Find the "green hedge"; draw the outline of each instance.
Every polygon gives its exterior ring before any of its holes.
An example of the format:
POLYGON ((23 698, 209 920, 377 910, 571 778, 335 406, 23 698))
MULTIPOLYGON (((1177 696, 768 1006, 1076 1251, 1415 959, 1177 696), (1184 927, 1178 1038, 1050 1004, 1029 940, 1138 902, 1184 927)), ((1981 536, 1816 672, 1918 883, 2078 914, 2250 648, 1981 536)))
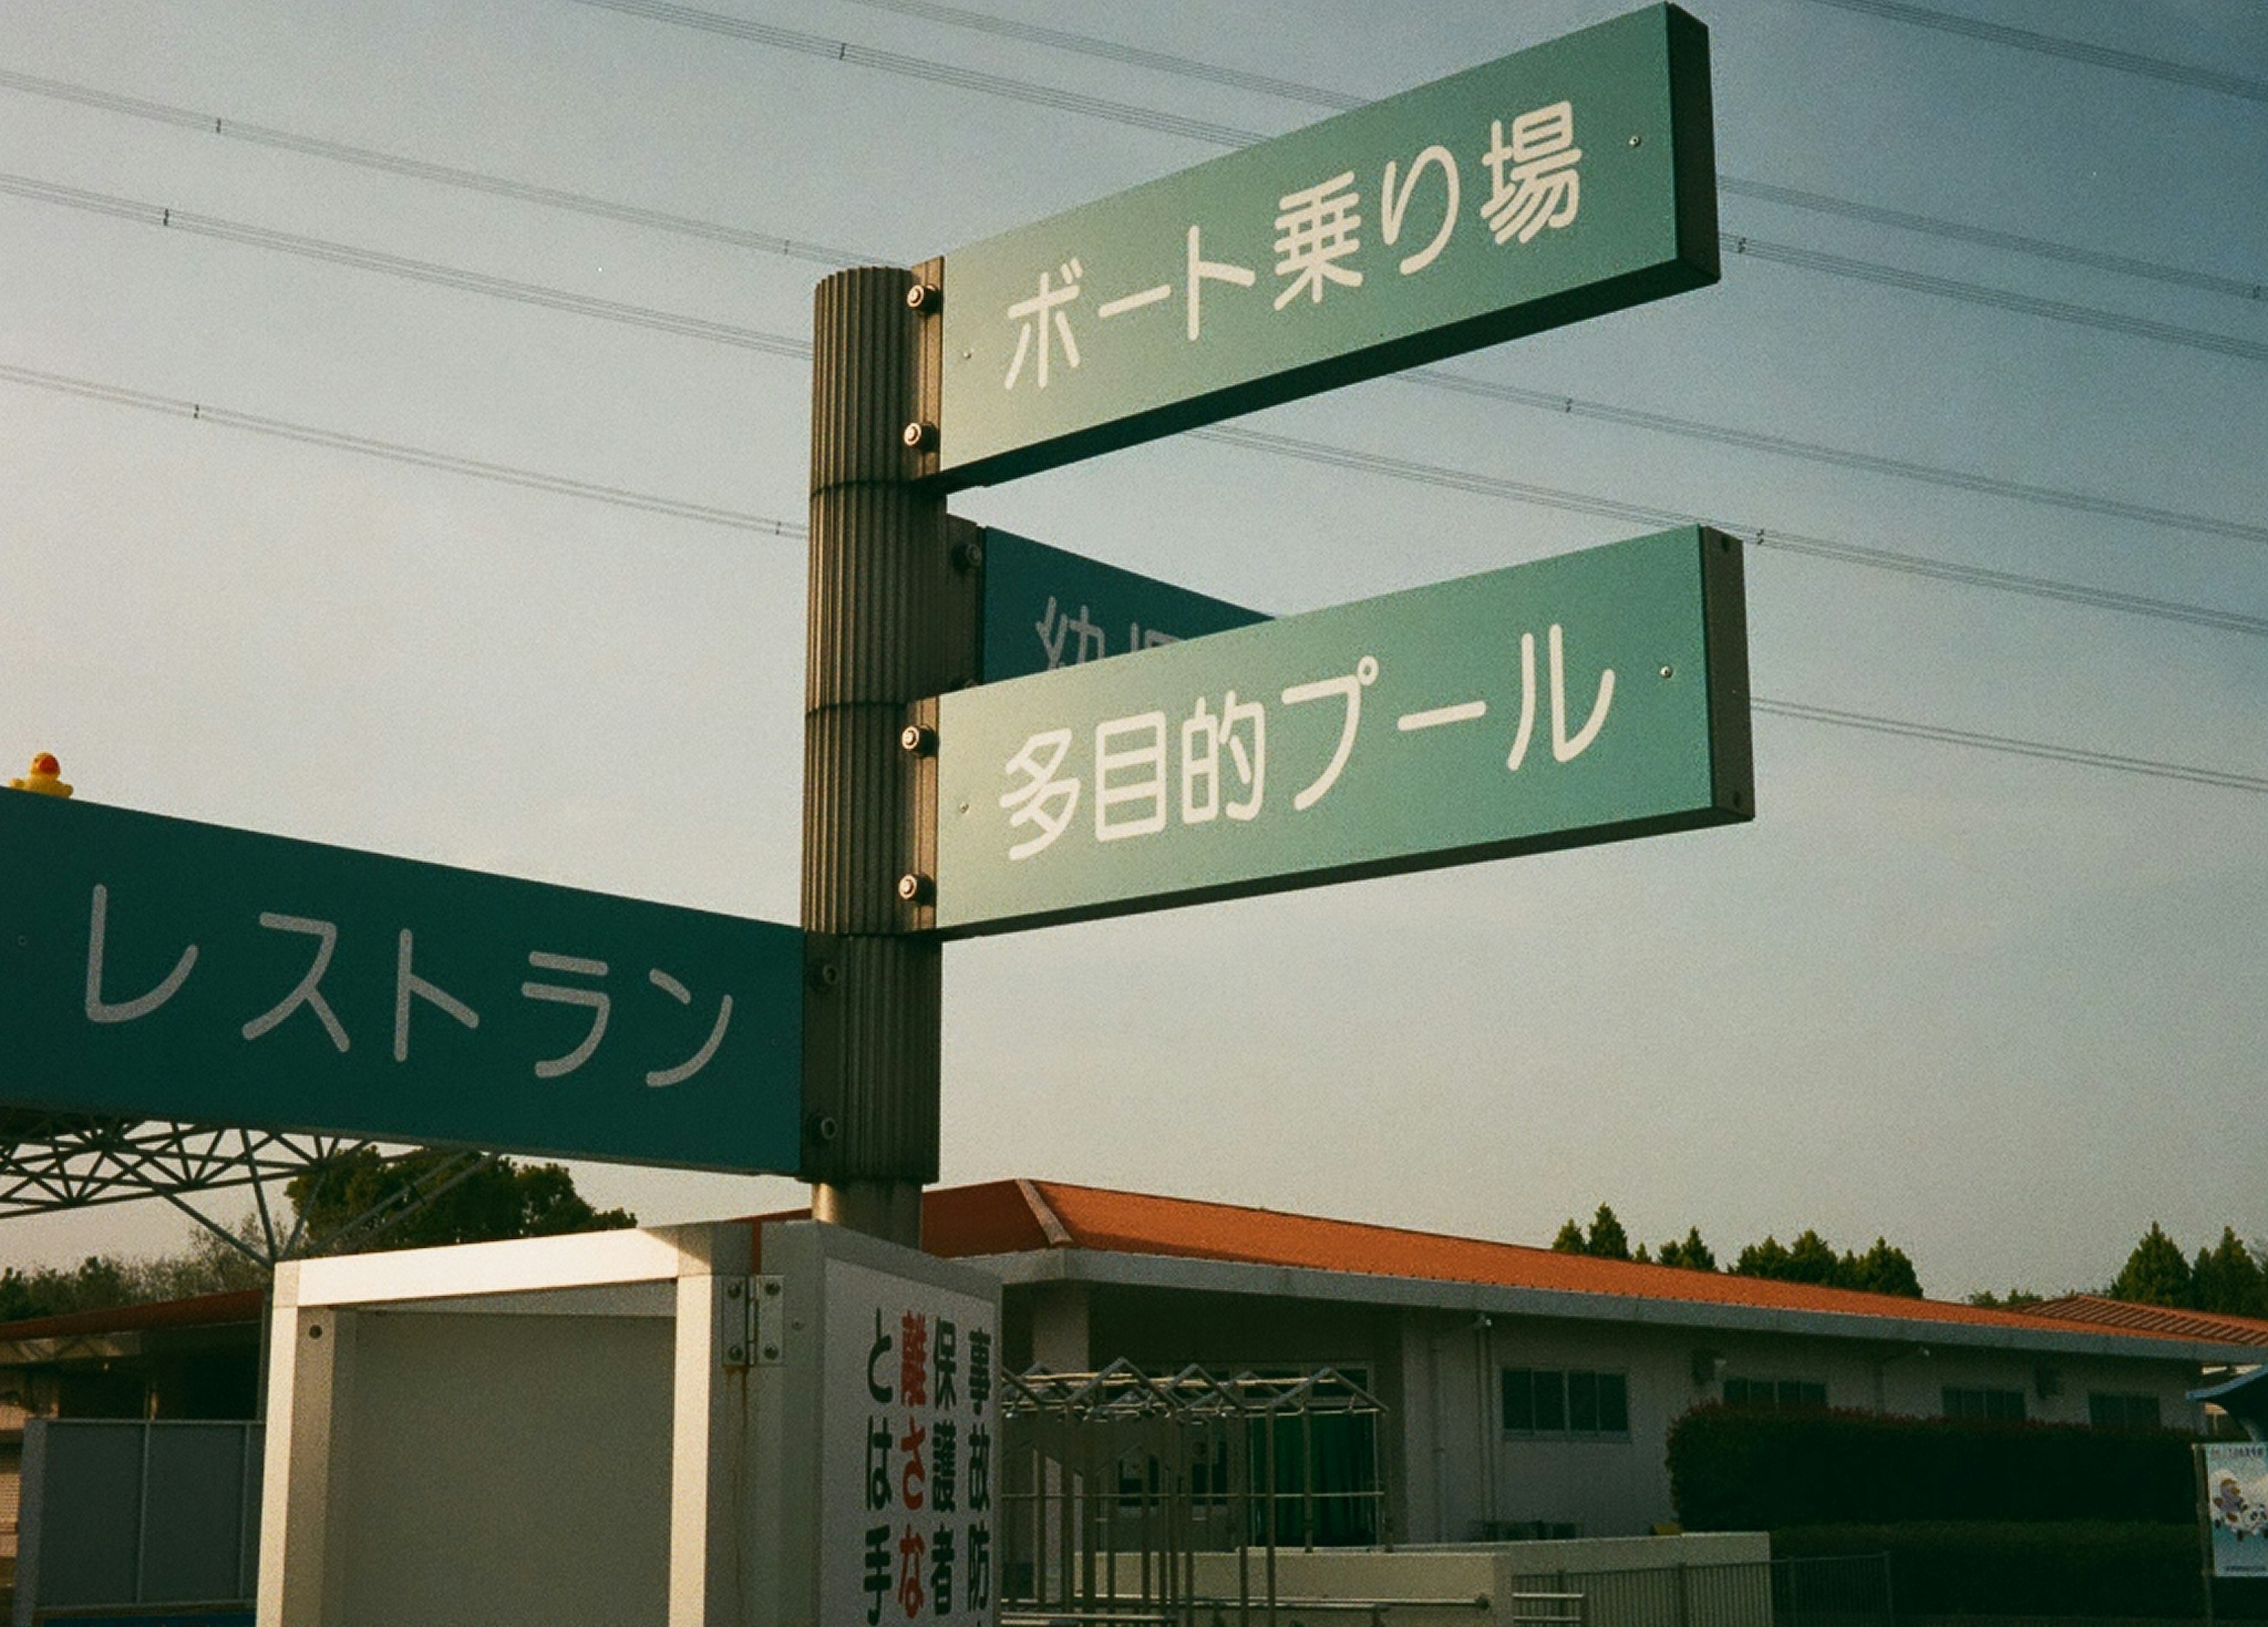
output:
MULTIPOLYGON (((1808 1526, 1772 1532, 1774 1558, 1889 1553, 1896 1608, 1899 1613, 2196 1618, 2203 1610, 2200 1547, 2194 1525, 2070 1521, 1808 1526)), ((2268 1587, 2247 1594, 2240 1584, 2223 1583, 2215 1596, 2221 1618, 2268 1618, 2268 1587)))
POLYGON ((2171 1433, 2116 1433, 2077 1426, 1912 1418, 1844 1412, 1787 1413, 1709 1406, 1694 1410, 1674 1424, 1668 1438, 1668 1467, 1678 1517, 1689 1530, 1781 1529, 1805 1525, 1929 1522, 2102 1520, 2194 1525, 2193 1468, 2188 1438, 2171 1433))

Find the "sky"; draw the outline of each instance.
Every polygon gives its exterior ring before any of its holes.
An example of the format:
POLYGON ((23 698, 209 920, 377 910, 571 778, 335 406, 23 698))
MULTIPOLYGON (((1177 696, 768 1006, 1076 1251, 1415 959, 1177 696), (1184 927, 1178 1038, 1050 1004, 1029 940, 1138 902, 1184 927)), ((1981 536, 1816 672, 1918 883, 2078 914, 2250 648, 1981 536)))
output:
MULTIPOLYGON (((1930 1293, 2099 1286, 2154 1219, 2193 1251, 2226 1225, 2268 1239, 2268 16, 2251 0, 1935 0, 1921 19, 1874 0, 1705 0, 1728 253, 1718 285, 1457 359, 1457 373, 1569 401, 1566 411, 1377 381, 1251 416, 1247 428, 1455 473, 1459 487, 1179 436, 953 499, 953 512, 1273 613, 1317 609, 1658 530, 1611 507, 1708 519, 1745 537, 1754 691, 1768 701, 1921 726, 1919 736, 1759 711, 1753 824, 953 944, 946 951, 942 1180, 1057 1179, 1536 1243, 1603 1201, 1652 1242, 1697 1227, 1723 1254, 1768 1232, 1906 1247, 1930 1293)), ((906 265, 1314 121, 1337 99, 1385 97, 1630 10, 1619 0, 1374 6, 1347 0, 858 0, 459 4, 0 0, 0 763, 52 750, 88 800, 784 922, 796 912, 805 565, 805 518, 810 376, 792 353, 480 292, 482 277, 798 340, 828 253, 906 265), (710 238, 324 157, 324 143, 731 228, 710 238), (415 262, 416 278, 276 248, 276 233, 415 262), (1276 92, 1124 57, 1124 47, 1280 82, 1276 92), (583 484, 579 494, 465 473, 468 462, 583 484), (337 437, 442 455, 440 468, 348 448, 337 437), (230 226, 221 236, 150 223, 154 208, 230 226)), ((659 1223, 798 1202, 792 1181, 578 1165, 585 1195, 659 1223)), ((22 1264, 178 1246, 181 1217, 148 1202, 5 1223, 0 1256, 22 1264)))

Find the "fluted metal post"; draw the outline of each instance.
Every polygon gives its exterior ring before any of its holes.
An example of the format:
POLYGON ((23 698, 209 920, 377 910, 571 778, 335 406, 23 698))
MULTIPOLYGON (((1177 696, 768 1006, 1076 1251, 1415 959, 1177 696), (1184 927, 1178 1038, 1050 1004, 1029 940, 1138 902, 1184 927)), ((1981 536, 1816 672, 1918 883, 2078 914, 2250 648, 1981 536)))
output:
POLYGON ((914 270, 861 267, 826 277, 815 294, 802 916, 810 947, 806 1013, 803 1165, 819 1217, 918 1247, 920 1190, 938 1170, 941 949, 917 933, 929 922, 929 877, 920 874, 919 737, 906 743, 910 704, 965 680, 973 653, 954 647, 960 618, 946 610, 968 593, 949 555, 944 499, 915 484, 932 459, 936 264, 914 270))

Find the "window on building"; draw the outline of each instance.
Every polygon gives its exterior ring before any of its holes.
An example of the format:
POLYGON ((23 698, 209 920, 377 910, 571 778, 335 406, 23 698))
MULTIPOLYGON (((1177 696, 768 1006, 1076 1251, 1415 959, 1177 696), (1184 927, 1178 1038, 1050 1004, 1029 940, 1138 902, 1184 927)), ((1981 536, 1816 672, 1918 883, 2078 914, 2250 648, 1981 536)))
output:
POLYGON ((1999 1422, 2021 1422, 2027 1416, 2023 1392, 2019 1389, 1945 1387, 1942 1391, 1943 1413, 1946 1417, 1999 1422))
POLYGON ((2088 1396, 2089 1421, 2094 1428, 2128 1431, 2154 1431, 2161 1427, 2159 1397, 2150 1394, 2091 1392, 2088 1396))
POLYGON ((1822 1410, 1828 1406, 1824 1382, 1786 1379, 1768 1379, 1729 1376, 1723 1379, 1723 1399, 1728 1406, 1788 1411, 1822 1410))
POLYGON ((1503 1429, 1511 1434, 1563 1435, 1587 1438, 1627 1438, 1629 1433, 1628 1389, 1626 1374, 1582 1370, 1535 1369, 1504 1369, 1501 1373, 1503 1429))

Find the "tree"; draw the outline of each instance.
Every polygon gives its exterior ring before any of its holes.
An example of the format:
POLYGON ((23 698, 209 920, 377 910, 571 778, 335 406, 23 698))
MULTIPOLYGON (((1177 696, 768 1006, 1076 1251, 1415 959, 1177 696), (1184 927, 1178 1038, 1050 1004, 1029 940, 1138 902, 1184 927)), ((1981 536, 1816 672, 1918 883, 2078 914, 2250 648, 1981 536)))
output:
MULTIPOLYGON (((570 1172, 557 1164, 519 1165, 500 1158, 482 1165, 370 1239, 371 1247, 394 1248, 550 1235, 633 1226, 636 1217, 626 1209, 595 1210, 576 1192, 570 1172)), ((426 1149, 388 1159, 365 1146, 293 1178, 285 1189, 311 1237, 320 1239, 364 1217, 413 1202, 453 1154, 426 1149)))
POLYGON ((2106 1291, 2114 1299, 2179 1308, 2190 1306, 2193 1291, 2192 1269, 2179 1248, 2154 1220, 2106 1291))
POLYGON ((1556 1234, 1550 1246, 1552 1252, 1584 1254, 1587 1250, 1583 1230, 1580 1223, 1572 1217, 1569 1217, 1556 1234))
POLYGON ((2268 1317, 2268 1274, 2236 1235, 2233 1227, 2225 1226, 2220 1242, 2213 1248, 2200 1250, 2191 1270, 2192 1305, 2198 1310, 2240 1316, 2268 1317))
POLYGON ((1733 1274, 1913 1298, 1923 1298, 1916 1270, 1906 1254, 1880 1237, 1864 1255, 1848 1252, 1838 1254, 1815 1230, 1806 1229, 1791 1246, 1782 1246, 1770 1234, 1761 1243, 1744 1246, 1732 1268, 1733 1274))
POLYGON ((1594 1257, 1626 1261, 1631 1257, 1625 1231, 1609 1206, 1602 1202, 1596 1210, 1585 1246, 1585 1252, 1594 1257))
POLYGON ((1923 1296, 1912 1262, 1904 1251, 1890 1245, 1880 1235, 1865 1255, 1844 1257, 1850 1266, 1845 1285, 1867 1291, 1915 1298, 1923 1296))
POLYGON ((1981 1308, 2021 1310, 2042 1303, 2044 1296, 2021 1287, 2013 1287, 2004 1295, 1989 1291, 1974 1291, 1966 1297, 1966 1304, 1981 1308))
POLYGON ((1717 1268, 1716 1257, 1695 1227, 1690 1227, 1683 1241, 1675 1239, 1663 1243, 1657 1252, 1656 1259, 1662 1265, 1712 1272, 1717 1268))

